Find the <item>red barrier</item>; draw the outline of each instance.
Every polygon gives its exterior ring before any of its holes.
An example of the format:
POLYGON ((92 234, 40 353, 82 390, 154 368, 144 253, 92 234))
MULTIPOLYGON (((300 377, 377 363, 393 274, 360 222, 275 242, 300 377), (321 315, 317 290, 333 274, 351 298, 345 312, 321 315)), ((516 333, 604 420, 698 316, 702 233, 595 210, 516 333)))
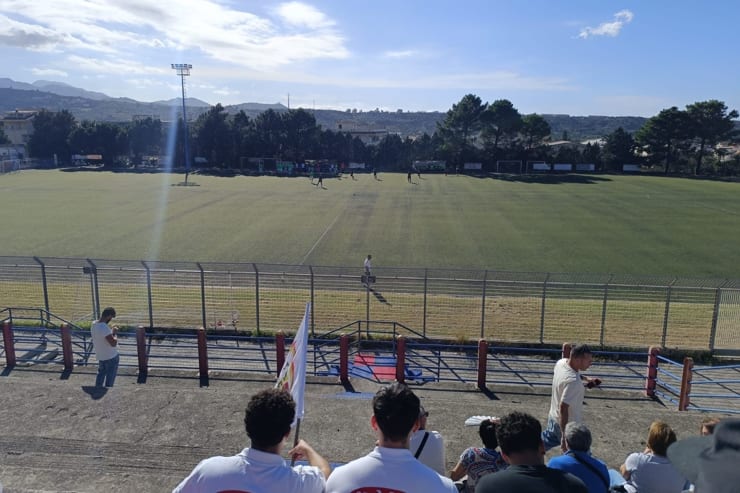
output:
POLYGON ((72 348, 71 333, 68 324, 62 324, 60 328, 60 333, 62 346, 63 360, 64 367, 65 371, 72 371, 74 367, 73 354, 72 348))
POLYGON ((282 370, 285 360, 285 335, 282 331, 278 331, 276 335, 276 357, 277 377, 282 370))
POLYGON ((6 367, 13 368, 16 364, 16 358, 13 333, 11 322, 7 320, 3 324, 3 332, 4 348, 6 356, 6 367))
POLYGON ((396 380, 400 383, 404 383, 405 379, 405 366, 406 344, 406 340, 404 336, 400 336, 397 338, 396 357, 397 361, 396 368, 396 380))
POLYGON ((208 378, 208 359, 207 348, 206 331, 202 326, 197 332, 198 351, 199 361, 199 373, 201 378, 208 378))
POLYGON ((136 339, 138 362, 138 370, 140 375, 146 375, 148 371, 148 357, 146 349, 146 329, 142 326, 138 326, 136 330, 136 339))
POLYGON ((477 384, 479 389, 486 390, 487 359, 488 353, 488 345, 486 340, 480 338, 478 345, 478 367, 477 384))
POLYGON ((687 411, 690 404, 690 397, 692 376, 693 364, 693 359, 689 357, 685 357, 684 359, 680 393, 679 398, 679 404, 678 411, 687 411))
POLYGON ((571 343, 564 343, 562 347, 561 358, 569 358, 571 353, 572 345, 571 343))
POLYGON ((340 366, 339 370, 340 382, 343 384, 349 384, 349 336, 345 334, 340 336, 340 366))
POLYGON ((649 397, 654 397, 657 382, 658 364, 658 356, 660 352, 660 347, 656 346, 650 346, 648 354, 647 369, 645 385, 645 395, 649 397))

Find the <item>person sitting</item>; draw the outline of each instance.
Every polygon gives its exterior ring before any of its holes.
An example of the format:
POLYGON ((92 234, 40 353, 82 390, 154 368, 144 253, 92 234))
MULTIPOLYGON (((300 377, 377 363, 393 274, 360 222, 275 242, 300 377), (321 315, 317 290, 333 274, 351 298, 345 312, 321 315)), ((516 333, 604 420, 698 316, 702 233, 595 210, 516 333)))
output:
POLYGON ((453 481, 458 481, 467 475, 467 479, 464 483, 464 487, 461 491, 469 493, 473 493, 478 480, 485 475, 505 469, 509 466, 500 453, 495 449, 499 446, 496 437, 496 422, 487 418, 481 422, 479 426, 479 434, 484 447, 471 447, 463 451, 457 464, 450 472, 450 476, 453 481))
POLYGON ((545 447, 541 437, 542 427, 537 419, 528 414, 520 412, 513 412, 501 418, 496 428, 496 436, 503 457, 510 466, 502 471, 484 476, 478 481, 475 493, 588 493, 587 487, 581 480, 572 474, 544 466, 545 447))
POLYGON ((630 454, 620 468, 620 473, 626 481, 623 486, 628 493, 681 493, 687 483, 686 479, 671 463, 666 454, 669 446, 677 440, 676 435, 669 425, 661 421, 654 421, 649 427, 647 442, 647 447, 643 452, 630 454))
POLYGON ((436 431, 428 431, 426 428, 427 420, 429 413, 425 410, 423 406, 420 406, 420 412, 418 420, 418 428, 412 435, 410 441, 410 450, 419 461, 439 473, 445 475, 445 446, 443 437, 436 431))
POLYGON ((417 460, 409 449, 410 436, 417 426, 420 408, 420 400, 406 384, 396 382, 379 390, 372 400, 373 414, 370 420, 370 424, 377 437, 376 447, 368 454, 335 469, 326 484, 326 493, 373 492, 413 493, 417 492, 432 493, 457 493, 457 489, 451 479, 443 477, 417 460))
POLYGON ((280 455, 283 444, 290 432, 295 415, 295 403, 290 393, 285 390, 272 388, 259 392, 251 398, 246 408, 244 421, 247 434, 251 441, 251 447, 234 456, 228 457, 217 456, 201 461, 181 483, 173 489, 173 493, 240 492, 292 492, 323 493, 326 479, 332 473, 328 462, 302 439, 289 453, 293 458, 306 458, 310 465, 289 467, 280 455))
POLYGON ((581 479, 587 486, 589 493, 602 493, 609 488, 610 482, 608 469, 605 463, 591 456, 590 451, 592 440, 591 432, 585 424, 581 423, 569 422, 565 429, 565 438, 568 451, 563 455, 552 458, 548 463, 548 467, 571 473, 581 479))

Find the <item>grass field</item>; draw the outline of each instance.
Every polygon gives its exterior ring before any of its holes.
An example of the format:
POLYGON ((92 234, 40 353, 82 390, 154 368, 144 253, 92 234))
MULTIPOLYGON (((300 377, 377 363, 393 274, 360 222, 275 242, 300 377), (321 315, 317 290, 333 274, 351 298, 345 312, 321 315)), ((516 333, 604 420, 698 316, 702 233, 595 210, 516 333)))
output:
POLYGON ((740 278, 737 246, 740 241, 740 184, 687 179, 639 176, 573 175, 542 177, 477 178, 461 176, 423 175, 409 185, 404 174, 356 175, 356 179, 324 179, 324 189, 312 186, 307 178, 244 177, 224 178, 197 176, 190 177, 199 186, 179 187, 182 175, 95 172, 25 171, 0 176, 2 237, 0 255, 247 262, 360 266, 365 255, 372 252, 375 266, 456 267, 518 271, 582 272, 701 277, 740 278))

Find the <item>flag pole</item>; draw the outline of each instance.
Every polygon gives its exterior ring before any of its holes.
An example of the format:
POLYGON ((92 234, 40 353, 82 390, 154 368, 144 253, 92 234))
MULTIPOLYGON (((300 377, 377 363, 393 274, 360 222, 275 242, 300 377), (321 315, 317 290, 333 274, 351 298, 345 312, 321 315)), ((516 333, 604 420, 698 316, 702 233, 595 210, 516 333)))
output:
MULTIPOLYGON (((295 448, 298 444, 300 437, 299 439, 301 420, 300 418, 296 421, 295 432, 293 444, 293 448, 295 448)), ((291 458, 291 467, 295 465, 295 461, 296 459, 294 454, 291 458)))

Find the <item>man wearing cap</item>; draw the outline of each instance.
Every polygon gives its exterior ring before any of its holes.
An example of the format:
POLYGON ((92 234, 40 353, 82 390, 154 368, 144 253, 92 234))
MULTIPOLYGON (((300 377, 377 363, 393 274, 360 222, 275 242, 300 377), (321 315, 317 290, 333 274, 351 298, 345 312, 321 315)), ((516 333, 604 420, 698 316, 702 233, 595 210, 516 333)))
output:
POLYGON ((705 436, 687 438, 674 443, 668 448, 667 455, 674 467, 680 471, 688 480, 694 484, 696 493, 740 493, 740 419, 726 419, 720 421, 716 426, 713 434, 705 436))
POLYGON ((422 405, 419 413, 418 424, 419 428, 413 434, 410 441, 410 450, 418 460, 440 474, 445 475, 446 471, 445 466, 445 449, 444 440, 439 432, 426 430, 426 425, 429 414, 422 405))

